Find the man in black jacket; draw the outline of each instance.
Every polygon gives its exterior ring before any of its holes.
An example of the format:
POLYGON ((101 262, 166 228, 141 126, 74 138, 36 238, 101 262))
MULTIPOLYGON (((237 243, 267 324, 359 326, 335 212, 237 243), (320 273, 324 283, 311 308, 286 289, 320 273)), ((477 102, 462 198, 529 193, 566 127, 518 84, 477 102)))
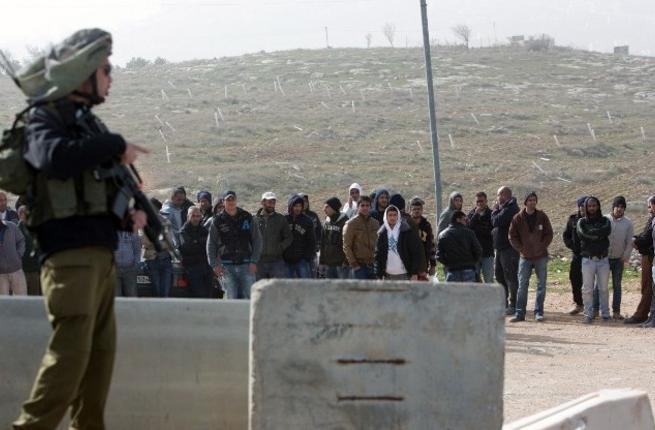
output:
POLYGON ((325 277, 329 279, 348 279, 350 276, 350 271, 343 248, 343 228, 348 219, 347 214, 339 212, 342 205, 340 201, 337 197, 332 197, 325 202, 324 211, 326 215, 326 219, 323 225, 322 238, 320 249, 320 265, 325 267, 325 277))
POLYGON ((207 259, 206 245, 208 236, 208 230, 202 224, 203 214, 200 208, 193 206, 188 211, 187 221, 182 228, 180 234, 180 244, 179 249, 182 259, 182 263, 189 285, 189 292, 191 297, 200 298, 210 298, 212 285, 212 272, 207 259))
POLYGON ((299 194, 294 194, 289 198, 288 205, 288 213, 286 218, 292 233, 293 239, 291 244, 284 252, 284 260, 287 266, 288 274, 289 278, 312 278, 310 262, 315 257, 316 242, 313 223, 311 219, 303 213, 304 207, 304 200, 299 194))
POLYGON ((600 203, 596 197, 590 196, 585 200, 585 215, 578 221, 576 230, 580 243, 580 253, 582 257, 582 266, 583 286, 582 291, 584 307, 584 323, 591 323, 594 317, 593 308, 593 290, 596 285, 599 291, 601 318, 606 321, 610 320, 609 308, 609 294, 608 287, 610 270, 608 257, 609 241, 609 236, 611 232, 611 224, 609 219, 602 215, 600 203))
POLYGON ((639 324, 645 322, 649 317, 649 313, 653 292, 653 284, 652 267, 654 251, 653 242, 653 221, 655 217, 655 196, 651 196, 647 201, 649 216, 648 220, 642 232, 634 237, 634 246, 641 255, 641 299, 634 314, 630 317, 624 320, 624 324, 639 324))
POLYGON ((318 274, 318 266, 317 257, 316 253, 319 251, 322 238, 322 227, 320 219, 317 213, 311 210, 310 207, 309 196, 305 193, 299 193, 299 196, 303 198, 304 204, 303 213, 311 219, 314 227, 315 240, 316 246, 314 257, 310 261, 310 269, 312 277, 316 278, 318 274))
POLYGON ((402 215, 399 209, 393 205, 389 205, 385 210, 383 218, 383 224, 378 231, 378 235, 375 248, 375 274, 378 279, 395 280, 418 280, 418 275, 422 272, 421 263, 424 250, 416 232, 407 222, 402 219, 402 215))
POLYGON ((437 249, 437 260, 445 266, 446 274, 446 282, 475 282, 476 278, 476 269, 482 254, 482 248, 473 231, 466 227, 467 218, 465 213, 461 211, 455 211, 451 216, 450 225, 439 235, 437 249))
POLYGON ((135 230, 145 227, 146 215, 141 211, 127 211, 123 214, 113 214, 112 206, 118 192, 112 179, 97 179, 96 174, 101 167, 109 167, 119 160, 126 166, 134 163, 138 154, 148 151, 124 140, 122 136, 113 133, 90 111, 94 106, 105 102, 112 82, 110 61, 112 39, 110 34, 99 29, 78 31, 21 71, 17 77, 23 91, 30 99, 30 103, 43 102, 30 113, 26 131, 27 151, 24 158, 35 170, 33 191, 35 199, 27 199, 29 210, 28 223, 37 238, 42 266, 41 279, 48 317, 53 331, 29 400, 24 403, 20 417, 14 424, 15 429, 55 429, 69 409, 71 414, 70 427, 78 429, 105 428, 103 414, 111 380, 116 346, 114 306, 114 284, 115 268, 113 252, 117 244, 117 230, 135 230), (40 76, 49 77, 38 84, 33 81, 40 76))
POLYGON ((476 207, 470 211, 467 217, 468 221, 468 227, 473 230, 482 248, 482 256, 479 264, 476 270, 476 277, 478 281, 488 283, 494 283, 494 253, 491 218, 491 210, 488 206, 488 200, 485 192, 478 192, 476 195, 476 207))
POLYGON ((582 257, 580 254, 580 242, 576 232, 578 220, 584 216, 584 204, 587 197, 584 196, 577 199, 577 212, 569 216, 565 230, 563 234, 564 245, 572 251, 572 256, 570 265, 569 276, 572 290, 574 305, 568 313, 571 315, 575 315, 583 311, 582 284, 583 286, 582 271, 582 257))
POLYGON ((495 266, 495 275, 496 279, 505 289, 506 315, 514 315, 516 311, 516 303, 518 287, 518 274, 519 254, 511 245, 508 238, 510 224, 513 218, 520 210, 515 198, 512 195, 511 188, 504 186, 497 191, 497 199, 491 214, 492 232, 494 247, 496 251, 495 266))

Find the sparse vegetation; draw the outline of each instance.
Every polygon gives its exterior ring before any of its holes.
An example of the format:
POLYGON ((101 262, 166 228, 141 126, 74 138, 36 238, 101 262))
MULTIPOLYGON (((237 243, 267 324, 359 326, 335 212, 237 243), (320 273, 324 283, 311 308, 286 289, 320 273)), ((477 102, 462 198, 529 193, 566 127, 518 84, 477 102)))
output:
POLYGON ((150 61, 141 57, 133 57, 126 63, 125 67, 128 69, 139 69, 149 65, 150 61))
POLYGON ((394 47, 394 42, 396 30, 396 28, 395 24, 387 22, 382 28, 382 31, 384 35, 388 41, 391 47, 394 47))
POLYGON ((466 48, 469 49, 470 42, 472 31, 470 27, 464 24, 460 24, 452 28, 453 33, 458 39, 462 41, 466 48))

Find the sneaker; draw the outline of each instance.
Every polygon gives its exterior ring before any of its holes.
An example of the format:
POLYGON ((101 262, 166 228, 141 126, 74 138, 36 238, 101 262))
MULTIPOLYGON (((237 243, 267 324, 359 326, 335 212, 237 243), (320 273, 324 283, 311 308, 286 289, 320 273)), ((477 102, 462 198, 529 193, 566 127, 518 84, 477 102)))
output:
POLYGON ((505 310, 505 315, 508 316, 515 315, 516 311, 514 307, 507 306, 505 310))
POLYGON ((569 315, 576 315, 582 312, 583 310, 583 306, 582 306, 575 304, 568 312, 569 315))
POLYGON ((613 312, 612 318, 615 320, 622 320, 626 319, 619 313, 621 312, 613 312))
POLYGON ((544 320, 544 316, 541 314, 535 314, 535 321, 539 322, 543 322, 544 320))
POLYGON ((525 321, 525 317, 516 315, 510 319, 509 322, 512 323, 520 322, 525 321))
POLYGON ((655 318, 648 320, 642 324, 641 323, 641 327, 646 328, 655 328, 655 318))
POLYGON ((581 319, 581 323, 586 324, 592 324, 592 318, 587 316, 584 316, 582 320, 581 319))
POLYGON ((608 322, 612 319, 608 316, 603 316, 601 320, 603 321, 601 322, 608 322))
POLYGON ((634 315, 624 320, 624 324, 640 324, 646 322, 646 319, 640 318, 636 318, 634 315))

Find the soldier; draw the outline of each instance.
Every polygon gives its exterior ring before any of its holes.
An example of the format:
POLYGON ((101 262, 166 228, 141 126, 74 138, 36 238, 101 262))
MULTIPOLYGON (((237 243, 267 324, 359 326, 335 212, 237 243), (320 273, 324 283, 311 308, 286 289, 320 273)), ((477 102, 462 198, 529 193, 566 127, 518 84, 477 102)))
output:
POLYGON ((115 271, 113 252, 117 244, 117 230, 143 228, 147 221, 143 211, 128 210, 121 219, 111 213, 117 190, 112 179, 96 179, 95 172, 118 161, 131 165, 145 149, 125 141, 120 135, 109 132, 106 126, 90 111, 94 106, 104 102, 112 82, 110 57, 112 44, 111 34, 98 29, 89 29, 76 32, 19 73, 17 82, 32 104, 39 103, 30 113, 26 133, 27 144, 26 161, 35 169, 34 198, 28 201, 30 227, 35 233, 42 263, 41 280, 49 319, 53 332, 29 399, 24 403, 20 417, 14 422, 14 429, 56 429, 67 410, 71 408, 71 429, 105 429, 103 414, 112 375, 116 344, 114 308, 114 287, 115 271))

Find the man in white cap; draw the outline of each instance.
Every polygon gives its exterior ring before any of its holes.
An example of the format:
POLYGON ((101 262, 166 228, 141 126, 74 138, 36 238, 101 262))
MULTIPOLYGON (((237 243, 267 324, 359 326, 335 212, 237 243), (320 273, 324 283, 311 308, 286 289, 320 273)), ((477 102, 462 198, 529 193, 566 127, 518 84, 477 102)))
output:
POLYGON ((341 212, 346 214, 348 217, 350 219, 357 215, 357 210, 358 202, 363 191, 362 187, 357 183, 353 183, 349 188, 349 197, 347 202, 346 202, 341 210, 341 212))
POLYGON ((257 279, 284 278, 287 276, 287 269, 283 257, 284 251, 291 245, 293 238, 289 224, 284 216, 276 211, 276 206, 277 196, 271 190, 262 194, 261 201, 261 206, 256 215, 256 219, 263 241, 263 248, 259 264, 257 275, 257 279))

